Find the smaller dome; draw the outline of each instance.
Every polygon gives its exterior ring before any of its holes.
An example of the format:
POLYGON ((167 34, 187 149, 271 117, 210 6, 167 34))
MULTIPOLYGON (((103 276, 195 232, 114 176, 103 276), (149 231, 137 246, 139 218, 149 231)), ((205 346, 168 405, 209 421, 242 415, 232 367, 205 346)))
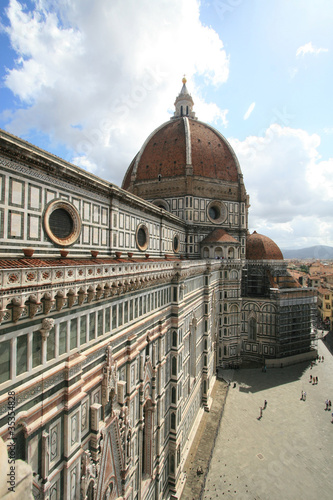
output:
POLYGON ((239 244, 239 243, 234 237, 229 234, 225 230, 221 228, 216 228, 218 229, 213 230, 210 234, 203 239, 201 243, 203 244, 212 243, 234 243, 239 244))
POLYGON ((252 234, 247 237, 246 248, 246 260, 283 260, 283 255, 281 251, 274 241, 268 237, 260 234, 258 234, 255 230, 252 234))

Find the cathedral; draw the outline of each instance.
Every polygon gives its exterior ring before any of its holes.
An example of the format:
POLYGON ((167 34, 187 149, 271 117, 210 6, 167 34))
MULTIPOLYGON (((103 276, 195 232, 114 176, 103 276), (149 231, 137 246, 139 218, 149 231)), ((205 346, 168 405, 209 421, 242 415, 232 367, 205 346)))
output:
POLYGON ((183 86, 175 101, 174 116, 151 133, 129 166, 120 188, 4 131, 0 131, 0 281, 0 435, 5 443, 15 436, 15 457, 29 463, 33 472, 32 494, 35 500, 153 500, 180 497, 186 456, 204 411, 209 411, 212 391, 217 375, 223 376, 223 369, 246 366, 277 367, 315 358, 317 353, 313 325, 315 298, 312 289, 302 288, 289 274, 281 251, 270 238, 248 231, 249 200, 239 162, 229 143, 218 131, 196 118, 192 98, 183 79, 183 86), (9 394, 16 424, 8 426, 9 394))

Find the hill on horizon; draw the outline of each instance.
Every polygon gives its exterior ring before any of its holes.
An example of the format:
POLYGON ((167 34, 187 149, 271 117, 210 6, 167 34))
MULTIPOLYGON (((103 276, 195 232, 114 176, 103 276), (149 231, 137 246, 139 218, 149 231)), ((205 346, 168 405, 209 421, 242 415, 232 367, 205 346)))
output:
POLYGON ((285 259, 303 259, 328 260, 333 259, 333 247, 329 246, 321 245, 314 246, 300 249, 281 249, 283 255, 285 259))

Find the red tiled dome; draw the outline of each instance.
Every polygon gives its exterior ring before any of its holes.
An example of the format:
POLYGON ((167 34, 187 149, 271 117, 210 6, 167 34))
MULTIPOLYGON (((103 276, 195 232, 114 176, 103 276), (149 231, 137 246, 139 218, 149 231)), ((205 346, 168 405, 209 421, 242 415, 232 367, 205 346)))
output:
POLYGON ((259 234, 255 230, 252 234, 247 237, 246 248, 246 260, 283 260, 283 256, 281 251, 274 241, 269 238, 269 237, 259 234))
POLYGON ((223 181, 229 183, 238 183, 242 175, 236 156, 225 138, 216 130, 210 126, 189 117, 180 117, 171 120, 154 131, 144 144, 139 152, 133 160, 125 176, 122 187, 132 192, 142 183, 156 183, 173 179, 177 182, 182 182, 182 178, 186 187, 186 194, 195 194, 189 191, 188 184, 185 178, 212 180, 216 182, 223 181))
POLYGON ((217 228, 214 230, 202 240, 201 244, 214 243, 234 243, 239 244, 239 243, 234 237, 227 233, 227 231, 222 228, 217 228))

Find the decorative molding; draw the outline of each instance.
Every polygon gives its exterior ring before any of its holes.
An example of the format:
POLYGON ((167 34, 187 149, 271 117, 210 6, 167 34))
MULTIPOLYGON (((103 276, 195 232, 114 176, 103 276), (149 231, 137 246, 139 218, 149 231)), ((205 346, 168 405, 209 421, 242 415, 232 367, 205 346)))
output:
MULTIPOLYGON (((18 163, 14 161, 10 161, 0 158, 0 164, 7 168, 28 176, 37 179, 43 183, 43 184, 61 187, 69 192, 73 192, 73 185, 60 180, 55 177, 50 178, 50 176, 44 174, 39 171, 32 170, 32 169, 18 163)), ((86 198, 88 197, 95 200, 98 200, 105 203, 109 203, 109 198, 98 195, 94 193, 93 196, 91 191, 85 190, 79 187, 80 186, 75 186, 75 193, 81 195, 86 198)))

